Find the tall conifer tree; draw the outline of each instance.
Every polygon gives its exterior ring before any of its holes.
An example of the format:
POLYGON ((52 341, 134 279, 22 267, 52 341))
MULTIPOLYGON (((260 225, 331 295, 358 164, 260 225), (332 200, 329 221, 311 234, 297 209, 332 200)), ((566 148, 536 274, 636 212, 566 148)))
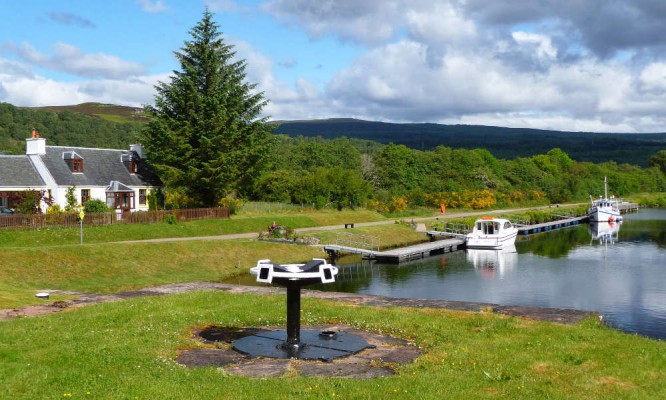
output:
POLYGON ((233 47, 224 42, 211 13, 206 10, 201 21, 189 32, 192 37, 175 56, 180 63, 181 71, 174 71, 169 83, 160 82, 156 87, 155 105, 145 107, 152 118, 144 131, 144 142, 149 160, 157 170, 168 191, 178 191, 186 195, 192 204, 198 206, 213 206, 222 198, 232 193, 247 194, 251 189, 253 180, 259 176, 272 142, 271 129, 266 123, 266 118, 260 118, 261 110, 267 103, 262 93, 254 91, 256 84, 246 83, 246 60, 235 60, 233 47))

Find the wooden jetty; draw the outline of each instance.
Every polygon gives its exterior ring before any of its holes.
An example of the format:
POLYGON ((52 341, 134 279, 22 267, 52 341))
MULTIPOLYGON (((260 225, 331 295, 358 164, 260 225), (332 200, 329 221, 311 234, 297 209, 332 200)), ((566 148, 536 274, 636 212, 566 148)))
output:
POLYGON ((361 254, 365 258, 372 259, 384 263, 399 263, 454 251, 456 251, 464 247, 464 239, 455 238, 422 243, 406 247, 383 251, 373 250, 346 246, 334 245, 327 245, 323 248, 331 257, 335 257, 341 253, 361 254))
MULTIPOLYGON (((581 217, 571 217, 543 223, 530 225, 520 224, 514 224, 518 229, 519 235, 527 235, 554 230, 577 225, 581 223, 587 222, 588 216, 583 216, 581 217)), ((429 231, 425 233, 433 240, 437 237, 454 237, 458 239, 464 240, 465 235, 461 233, 456 233, 444 231, 429 231)))
POLYGON ((566 218, 558 220, 537 224, 529 225, 525 225, 515 224, 518 228, 519 235, 528 235, 537 233, 546 232, 554 230, 577 225, 581 223, 587 222, 588 218, 587 216, 582 216, 580 217, 576 217, 566 218))
POLYGON ((640 206, 636 203, 628 202, 621 202, 618 204, 618 208, 621 214, 636 212, 638 212, 640 206))

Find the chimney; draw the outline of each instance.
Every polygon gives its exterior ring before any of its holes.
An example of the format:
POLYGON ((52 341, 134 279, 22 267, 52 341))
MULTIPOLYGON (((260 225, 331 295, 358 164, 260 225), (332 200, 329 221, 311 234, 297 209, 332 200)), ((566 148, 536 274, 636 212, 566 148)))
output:
POLYGON ((33 128, 31 134, 31 138, 26 138, 26 155, 45 155, 46 139, 42 138, 41 137, 37 130, 33 128))
POLYGON ((138 156, 139 158, 143 158, 142 149, 142 145, 139 143, 133 143, 135 144, 130 144, 130 151, 135 152, 138 156))

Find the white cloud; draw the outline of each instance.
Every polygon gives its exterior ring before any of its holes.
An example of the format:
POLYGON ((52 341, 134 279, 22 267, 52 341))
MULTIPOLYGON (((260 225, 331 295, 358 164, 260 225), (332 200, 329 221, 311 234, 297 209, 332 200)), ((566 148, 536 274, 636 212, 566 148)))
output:
POLYGON ((143 11, 150 13, 159 13, 163 12, 170 11, 170 7, 169 7, 161 0, 157 0, 153 1, 149 0, 137 0, 137 2, 141 7, 143 11))
POLYGON ((239 59, 245 60, 247 65, 246 72, 248 82, 257 84, 257 90, 264 92, 265 98, 270 101, 264 109, 264 114, 272 119, 283 119, 316 118, 321 116, 320 111, 328 108, 323 106, 324 100, 321 94, 312 83, 304 79, 297 79, 294 87, 278 80, 274 74, 274 62, 246 42, 235 38, 227 37, 227 42, 233 45, 239 59))
MULTIPOLYGON (((246 41, 224 36, 247 64, 248 81, 255 82, 270 102, 263 111, 273 119, 349 117, 398 122, 442 122, 590 131, 664 131, 666 94, 666 35, 655 35, 666 30, 666 8, 643 1, 618 0, 619 9, 608 8, 604 1, 574 2, 535 2, 528 0, 493 2, 477 0, 266 0, 260 9, 280 22, 308 33, 315 44, 322 37, 322 51, 336 51, 329 43, 352 41, 364 52, 329 78, 327 86, 315 85, 305 74, 292 78, 299 70, 306 71, 306 63, 299 53, 280 52, 281 60, 273 60, 246 41), (299 60, 289 69, 290 83, 278 78, 289 60, 299 60)), ((51 54, 44 54, 27 43, 19 46, 9 43, 2 46, 24 62, 0 59, 0 96, 17 105, 60 104, 95 101, 134 105, 152 102, 157 77, 147 76, 144 66, 104 53, 89 54, 70 44, 56 43, 51 54), (45 68, 80 76, 80 82, 61 83, 36 75, 45 68)), ((241 2, 230 0, 203 0, 212 11, 239 13, 241 2)), ((144 0, 138 2, 149 12, 167 11, 166 2, 144 0)), ((163 81, 169 80, 170 71, 158 77, 163 81)), ((313 57, 311 66, 322 61, 313 57)))
POLYGON ((239 9, 237 4, 232 0, 205 0, 204 3, 209 8, 211 12, 233 12, 239 9))
POLYGON ((167 79, 167 75, 144 76, 131 79, 121 80, 101 79, 85 80, 74 82, 61 82, 31 73, 28 67, 16 62, 0 59, 0 67, 10 65, 11 69, 0 68, 0 80, 2 87, 0 91, 0 101, 7 102, 15 105, 28 107, 37 106, 78 104, 84 102, 99 102, 135 106, 152 103, 154 94, 154 86, 158 81, 167 79))
MULTIPOLYGON (((262 9, 274 17, 296 27, 303 28, 315 37, 321 37, 327 35, 335 35, 345 40, 350 40, 370 44, 378 44, 390 39, 397 33, 403 13, 405 12, 404 1, 388 0, 316 0, 270 0, 265 2, 262 9)), ((416 0, 414 4, 421 4, 423 0, 416 0)))
POLYGON ((655 93, 663 93, 666 89, 666 62, 655 62, 647 65, 640 73, 640 82, 644 90, 655 93))
POLYGON ((4 46, 10 51, 25 61, 33 65, 88 78, 125 79, 129 77, 141 75, 145 72, 145 68, 139 64, 123 60, 118 57, 102 53, 91 54, 85 53, 75 46, 60 42, 53 45, 54 53, 51 57, 41 53, 27 43, 17 46, 12 43, 8 43, 4 46))
MULTIPOLYGON (((265 7, 269 13, 295 26, 301 24, 314 37, 329 35, 364 43, 372 47, 334 76, 316 102, 304 103, 311 113, 325 116, 351 116, 385 121, 487 123, 498 125, 551 129, 605 131, 663 131, 663 105, 666 100, 666 61, 653 61, 642 68, 639 56, 644 51, 608 41, 602 43, 591 27, 584 27, 584 16, 594 12, 595 7, 562 4, 557 6, 530 6, 528 1, 518 14, 501 3, 450 0, 441 2, 396 0, 379 2, 327 1, 298 0, 292 1, 273 0, 265 7), (599 58, 594 54, 607 54, 610 48, 620 49, 630 56, 616 59, 599 58), (318 113, 309 106, 328 106, 325 111, 318 113), (358 26, 373 27, 375 32, 366 32, 358 26), (521 29, 513 29, 518 22, 521 29)), ((647 6, 621 1, 625 9, 646 18, 647 6)), ((604 7, 609 23, 628 18, 604 7)), ((630 40, 651 44, 656 42, 645 35, 630 40)), ((651 25, 636 30, 641 36, 652 29, 651 25)), ((653 11, 652 19, 657 22, 660 17, 653 11)))
POLYGON ((526 45, 534 48, 534 51, 539 59, 553 59, 557 57, 557 49, 554 47, 550 37, 540 34, 517 31, 512 33, 513 39, 520 45, 526 45))

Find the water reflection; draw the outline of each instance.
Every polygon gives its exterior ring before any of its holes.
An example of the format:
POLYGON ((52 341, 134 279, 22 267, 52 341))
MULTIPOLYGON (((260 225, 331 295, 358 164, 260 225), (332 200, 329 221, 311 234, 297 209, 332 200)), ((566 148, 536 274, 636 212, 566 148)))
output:
POLYGON ((516 242, 517 250, 519 254, 527 254, 529 253, 550 258, 564 258, 568 256, 571 251, 579 247, 589 245, 590 236, 583 224, 576 226, 548 232, 531 235, 516 242))
POLYGON ((476 271, 480 274, 482 278, 491 280, 497 278, 502 279, 505 274, 515 269, 518 257, 515 244, 496 250, 484 249, 466 249, 467 261, 473 265, 476 271))
POLYGON ((588 230, 592 238, 590 244, 596 241, 602 244, 613 244, 618 241, 621 222, 591 222, 588 227, 588 230))

